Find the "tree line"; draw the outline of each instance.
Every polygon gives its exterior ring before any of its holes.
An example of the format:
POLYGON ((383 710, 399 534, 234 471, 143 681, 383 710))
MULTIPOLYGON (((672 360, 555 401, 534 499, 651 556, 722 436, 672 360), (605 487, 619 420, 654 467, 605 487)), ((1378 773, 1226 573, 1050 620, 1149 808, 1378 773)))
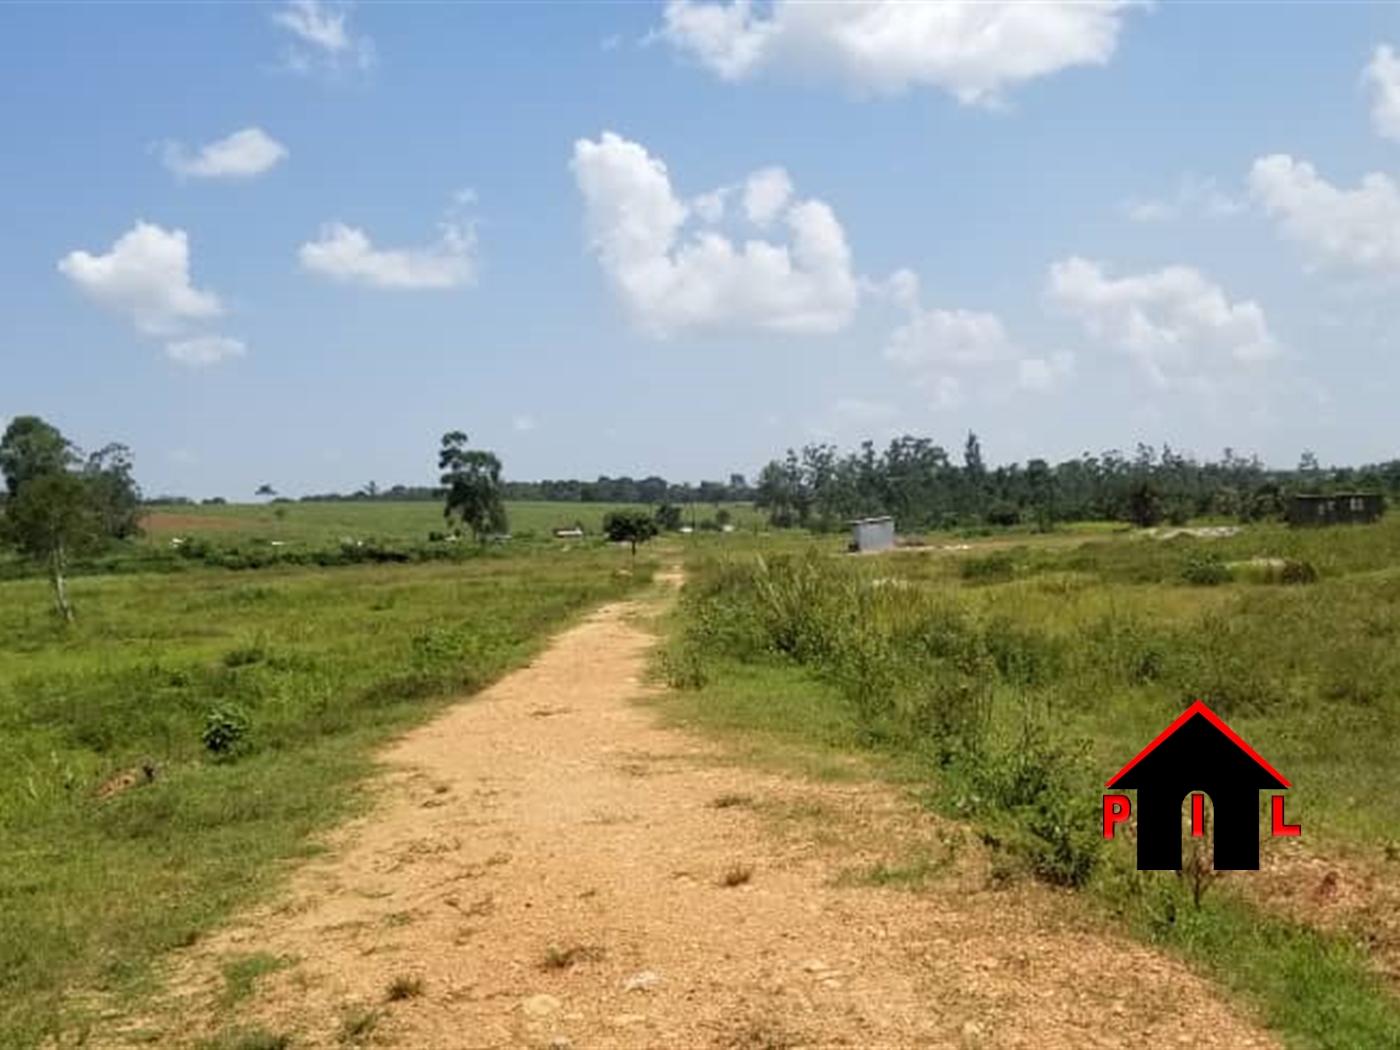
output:
POLYGON ((1281 516, 1291 494, 1355 491, 1400 495, 1400 459, 1359 467, 1322 468, 1313 452, 1304 452, 1296 470, 1269 469, 1257 457, 1243 458, 1227 447, 1219 460, 1200 461, 1163 445, 1160 449, 1140 443, 1131 456, 1114 449, 1052 464, 1043 458, 988 468, 977 435, 969 432, 958 461, 947 450, 925 437, 901 436, 879 451, 871 440, 844 454, 832 444, 809 444, 767 464, 759 474, 753 498, 775 527, 833 528, 854 517, 890 514, 904 528, 946 528, 982 525, 1006 526, 1027 523, 1048 529, 1058 522, 1121 519, 1146 528, 1165 521, 1180 525, 1193 517, 1216 516, 1251 522, 1281 516))

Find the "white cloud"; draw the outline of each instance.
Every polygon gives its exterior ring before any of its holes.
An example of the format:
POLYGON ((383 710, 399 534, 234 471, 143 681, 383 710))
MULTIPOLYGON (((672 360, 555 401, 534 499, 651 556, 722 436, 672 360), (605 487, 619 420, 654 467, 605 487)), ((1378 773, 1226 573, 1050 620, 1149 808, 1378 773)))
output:
POLYGON ((59 261, 58 268, 82 293, 108 309, 127 315, 143 334, 160 336, 177 334, 190 323, 220 316, 223 308, 214 292, 196 289, 191 282, 188 236, 182 229, 168 230, 139 220, 131 230, 118 239, 107 254, 94 255, 82 250, 73 251, 59 261))
POLYGON ((364 230, 337 221, 323 225, 318 239, 302 245, 299 251, 300 262, 305 270, 344 282, 385 289, 445 289, 474 284, 477 274, 476 238, 473 223, 461 214, 460 208, 476 199, 470 191, 462 191, 455 196, 456 205, 442 223, 438 240, 424 247, 391 249, 377 248, 364 230))
POLYGON ((783 212, 792 197, 793 185, 786 171, 779 167, 771 167, 753 173, 746 179, 744 198, 745 213, 749 221, 760 227, 766 227, 783 212))
POLYGON ((1250 176, 1251 194, 1286 237, 1301 244, 1317 262, 1370 273, 1400 273, 1400 193, 1392 179, 1381 173, 1366 174, 1357 189, 1340 189, 1323 179, 1312 165, 1282 153, 1255 160, 1250 176))
POLYGON ((247 179, 265 173, 288 156, 287 148, 256 126, 237 131, 223 139, 205 145, 195 154, 191 155, 184 145, 178 142, 166 143, 162 154, 165 166, 180 177, 247 179))
POLYGON ((921 302, 917 275, 902 269, 893 275, 886 284, 886 291, 896 303, 908 312, 908 320, 893 331, 884 350, 884 356, 896 364, 914 368, 933 366, 975 367, 1013 360, 1020 356, 1020 352, 1008 335, 1000 318, 992 313, 955 309, 925 308, 921 302))
POLYGON ((533 416, 526 414, 512 416, 512 426, 515 431, 520 432, 529 432, 535 430, 537 425, 536 421, 533 416))
POLYGON ((1371 93, 1371 119, 1373 129, 1378 136, 1394 140, 1400 140, 1400 59, 1389 45, 1383 44, 1376 47, 1371 61, 1364 70, 1363 79, 1371 93))
POLYGON ((1205 369, 1229 362, 1248 364, 1274 356, 1279 348, 1268 328, 1263 310, 1253 301, 1230 302, 1220 287, 1189 266, 1169 266, 1159 271, 1123 277, 1110 277, 1099 263, 1074 256, 1052 264, 1046 293, 1050 303, 1077 319, 1090 336, 1134 358, 1154 382, 1166 386, 1171 378, 1195 378, 1205 369))
POLYGON ((669 0, 658 36, 726 80, 737 81, 769 71, 804 79, 836 81, 862 92, 893 95, 914 87, 935 87, 949 92, 966 104, 995 104, 1008 87, 1075 66, 1106 64, 1113 55, 1126 9, 1136 4, 1118 1, 1041 0, 1033 3, 1016 0, 947 0, 937 3, 910 3, 899 0, 829 3, 776 0, 764 14, 751 1, 669 0))
POLYGON ((229 358, 243 356, 246 352, 246 345, 238 339, 219 335, 209 334, 167 342, 165 349, 168 357, 182 364, 192 366, 208 366, 229 358))
POLYGON ((309 73, 318 69, 332 73, 347 69, 367 70, 376 63, 376 54, 372 38, 352 32, 349 26, 351 4, 329 0, 287 0, 287 4, 272 13, 272 22, 294 39, 287 56, 288 68, 300 73, 309 73))
MULTIPOLYGON (((780 210, 789 243, 750 238, 739 245, 709 229, 688 233, 683 229, 695 210, 676 197, 665 164, 639 144, 605 131, 598 140, 578 139, 570 166, 584 200, 588 236, 606 274, 637 326, 660 338, 682 331, 727 328, 792 333, 829 333, 847 326, 860 297, 844 232, 829 206, 816 199, 784 201, 780 210)), ((759 215, 775 201, 771 192, 758 194, 759 215)), ((699 217, 713 216, 719 209, 706 205, 699 217)))
POLYGON ((1120 204, 1120 210, 1132 221, 1145 223, 1169 221, 1191 215, 1200 215, 1210 218, 1228 217, 1243 212, 1245 204, 1221 190, 1213 179, 1204 179, 1188 174, 1182 178, 1173 194, 1169 198, 1153 199, 1132 198, 1120 204))

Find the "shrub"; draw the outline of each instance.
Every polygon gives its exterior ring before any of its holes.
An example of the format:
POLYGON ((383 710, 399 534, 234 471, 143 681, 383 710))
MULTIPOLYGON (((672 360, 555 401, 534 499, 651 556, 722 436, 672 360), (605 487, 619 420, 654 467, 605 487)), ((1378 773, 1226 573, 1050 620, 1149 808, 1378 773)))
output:
POLYGON ((249 718, 242 709, 232 705, 226 705, 214 709, 207 714, 201 739, 206 749, 219 758, 233 757, 246 749, 248 733, 251 727, 249 718))
POLYGON ((1316 582, 1319 574, 1311 563, 1304 560, 1286 559, 1281 572, 1281 583, 1286 584, 1310 584, 1316 582))
POLYGON ((1182 573, 1182 578, 1188 583, 1200 586, 1214 586, 1229 583, 1233 579, 1230 567, 1214 555, 1193 553, 1182 573))

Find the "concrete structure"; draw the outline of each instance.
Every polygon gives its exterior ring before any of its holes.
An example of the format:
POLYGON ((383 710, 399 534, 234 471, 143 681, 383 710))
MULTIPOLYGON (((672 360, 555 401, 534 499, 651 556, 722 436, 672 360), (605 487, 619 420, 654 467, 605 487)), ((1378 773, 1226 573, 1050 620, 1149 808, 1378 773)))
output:
POLYGON ((852 520, 848 523, 853 531, 851 550, 858 552, 880 551, 893 549, 895 545, 895 523, 891 515, 852 520))
POLYGON ((556 538, 582 538, 585 534, 583 528, 576 526, 569 527, 558 527, 553 530, 553 536, 556 538))
POLYGON ((1384 499, 1382 495, 1371 493, 1339 493, 1324 495, 1295 495, 1291 498, 1288 514, 1288 523, 1293 526, 1320 526, 1336 524, 1367 524, 1376 522, 1384 512, 1384 499))

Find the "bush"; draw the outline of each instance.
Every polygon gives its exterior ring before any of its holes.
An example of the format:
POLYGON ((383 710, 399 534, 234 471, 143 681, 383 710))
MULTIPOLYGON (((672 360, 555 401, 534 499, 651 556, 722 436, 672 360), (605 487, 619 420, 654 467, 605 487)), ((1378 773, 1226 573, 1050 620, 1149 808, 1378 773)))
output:
POLYGON ((1192 555, 1182 573, 1182 578, 1188 583, 1200 586, 1215 586, 1230 583, 1233 577, 1230 567, 1216 556, 1196 553, 1192 555))
POLYGON ((228 758, 236 756, 246 750, 247 738, 251 725, 248 716, 242 709, 232 705, 217 707, 207 714, 202 739, 205 748, 218 758, 228 758))

